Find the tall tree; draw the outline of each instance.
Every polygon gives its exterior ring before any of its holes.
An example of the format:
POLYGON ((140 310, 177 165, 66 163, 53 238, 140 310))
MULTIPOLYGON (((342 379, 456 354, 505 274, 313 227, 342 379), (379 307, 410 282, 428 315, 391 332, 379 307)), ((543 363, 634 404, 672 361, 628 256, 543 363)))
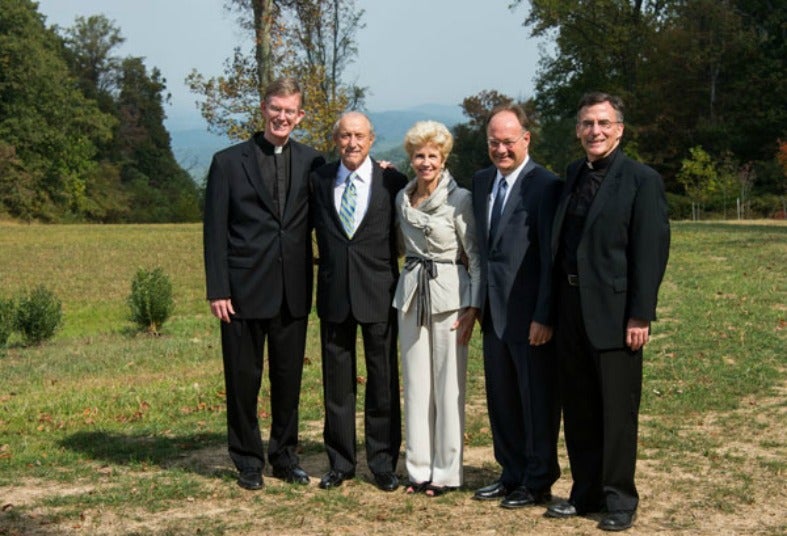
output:
POLYGON ((36 4, 28 0, 1 0, 0 5, 0 143, 13 149, 14 161, 21 165, 33 195, 16 196, 16 204, 5 207, 13 216, 53 220, 69 215, 79 218, 86 210, 86 176, 95 166, 96 145, 109 140, 115 120, 100 111, 93 101, 86 99, 80 91, 63 58, 60 40, 54 32, 45 28, 43 18, 37 11, 36 4))
MULTIPOLYGON (((777 178, 770 163, 779 137, 784 135, 787 122, 787 78, 783 64, 787 55, 787 28, 783 22, 787 16, 786 2, 734 0, 548 0, 531 0, 525 23, 533 36, 555 38, 555 52, 541 58, 535 95, 544 119, 544 133, 552 158, 571 152, 574 143, 570 128, 577 100, 585 91, 600 90, 621 95, 627 104, 625 145, 664 173, 669 189, 681 189, 675 178, 691 147, 701 145, 716 160, 731 150, 739 161, 759 160, 755 167, 770 178, 758 180, 759 187, 772 188, 777 178)), ((512 6, 525 4, 518 0, 512 6)))
POLYGON ((154 68, 149 75, 141 58, 128 57, 122 63, 117 105, 121 122, 116 140, 122 160, 122 179, 131 185, 133 209, 131 217, 138 221, 186 221, 198 219, 197 187, 189 176, 177 163, 172 153, 170 136, 162 123, 165 117, 163 105, 170 95, 165 94, 166 84, 159 70, 154 68))
POLYGON ((292 75, 298 78, 304 90, 309 116, 301 125, 300 138, 322 150, 331 148, 330 131, 337 115, 343 110, 363 104, 364 88, 342 82, 342 74, 356 54, 354 34, 361 27, 363 11, 355 8, 355 0, 271 0, 267 3, 256 0, 227 0, 226 8, 238 13, 240 26, 254 34, 254 56, 236 49, 232 58, 224 62, 224 76, 208 78, 194 70, 186 79, 191 91, 205 98, 198 105, 211 131, 225 134, 234 139, 245 139, 252 133, 263 128, 259 106, 268 80, 275 76, 292 75))
MULTIPOLYGON (((646 48, 663 14, 665 0, 581 0, 569 2, 564 0, 529 0, 530 10, 524 24, 530 28, 532 37, 553 37, 556 45, 554 54, 543 54, 539 61, 540 69, 536 85, 541 111, 548 116, 560 116, 573 115, 574 106, 579 97, 578 88, 585 90, 602 88, 626 98, 635 93, 643 58, 642 49, 646 48)), ((514 0, 512 8, 522 4, 523 0, 514 0)))
POLYGON ((69 59, 73 70, 80 82, 80 88, 87 97, 102 101, 106 99, 111 100, 113 90, 117 87, 117 74, 121 61, 119 57, 113 55, 113 51, 125 41, 115 23, 103 15, 95 15, 87 17, 77 16, 74 25, 63 30, 64 43, 69 54, 69 59))

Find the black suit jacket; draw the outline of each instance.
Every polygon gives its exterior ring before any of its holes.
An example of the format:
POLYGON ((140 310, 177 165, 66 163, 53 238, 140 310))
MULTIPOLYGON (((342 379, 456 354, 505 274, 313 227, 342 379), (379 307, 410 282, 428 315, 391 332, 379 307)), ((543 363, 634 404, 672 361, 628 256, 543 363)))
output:
POLYGON ((334 199, 334 186, 340 162, 333 162, 318 169, 311 175, 313 198, 312 212, 319 250, 317 309, 319 317, 323 320, 336 323, 343 322, 351 314, 359 323, 388 322, 399 271, 396 242, 395 211, 395 200, 397 193, 406 185, 406 176, 392 169, 383 169, 374 161, 369 204, 365 215, 351 240, 346 236, 337 212, 334 199))
POLYGON ((552 325, 552 268, 551 235, 555 209, 562 184, 557 177, 530 159, 510 192, 494 237, 488 237, 488 200, 498 170, 493 166, 475 173, 472 184, 474 212, 477 228, 477 238, 481 262, 482 307, 489 307, 488 314, 497 337, 509 343, 524 343, 528 341, 530 324, 533 320, 546 325, 552 325))
POLYGON ((292 316, 305 317, 310 312, 313 280, 313 260, 309 221, 309 172, 326 162, 319 152, 295 141, 290 140, 290 186, 282 217, 275 212, 272 194, 264 184, 255 140, 251 139, 216 153, 212 160, 207 183, 204 222, 204 250, 208 300, 230 298, 238 318, 266 319, 278 315, 284 298, 292 316))
MULTIPOLYGON (((649 321, 656 318, 657 293, 667 265, 670 237, 667 205, 661 177, 654 169, 630 159, 619 150, 599 188, 588 212, 577 253, 580 297, 583 319, 591 344, 599 350, 625 347, 625 332, 628 319, 633 318, 649 321)), ((559 250, 562 226, 570 196, 585 159, 569 164, 567 172, 567 181, 556 213, 553 246, 554 254, 559 250)))

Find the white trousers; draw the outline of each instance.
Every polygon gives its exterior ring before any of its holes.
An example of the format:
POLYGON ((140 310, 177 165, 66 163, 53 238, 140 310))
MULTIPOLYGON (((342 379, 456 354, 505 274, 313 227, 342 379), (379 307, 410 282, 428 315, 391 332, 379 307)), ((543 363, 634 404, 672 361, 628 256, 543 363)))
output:
POLYGON ((416 307, 412 306, 407 313, 398 312, 401 359, 403 375, 406 445, 406 465, 410 482, 417 483, 430 481, 436 486, 459 487, 463 481, 463 448, 465 421, 465 397, 468 347, 457 343, 457 332, 450 329, 458 317, 459 311, 432 315, 431 327, 417 326, 416 307))

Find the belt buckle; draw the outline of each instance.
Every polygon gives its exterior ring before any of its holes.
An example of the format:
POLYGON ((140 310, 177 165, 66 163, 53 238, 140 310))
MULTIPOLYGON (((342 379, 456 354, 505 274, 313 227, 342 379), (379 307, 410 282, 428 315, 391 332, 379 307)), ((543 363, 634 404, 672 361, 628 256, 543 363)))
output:
POLYGON ((571 286, 578 287, 579 285, 579 278, 577 274, 567 274, 567 280, 569 285, 571 286))

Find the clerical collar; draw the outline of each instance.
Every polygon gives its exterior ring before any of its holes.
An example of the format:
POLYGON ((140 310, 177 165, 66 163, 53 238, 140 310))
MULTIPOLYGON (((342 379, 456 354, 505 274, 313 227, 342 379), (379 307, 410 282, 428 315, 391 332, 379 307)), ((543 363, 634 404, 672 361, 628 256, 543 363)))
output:
POLYGON ((277 146, 273 144, 263 136, 265 135, 261 133, 255 136, 258 145, 263 152, 265 154, 269 155, 282 153, 289 145, 289 138, 283 146, 277 146))
POLYGON ((611 163, 618 152, 619 147, 616 147, 610 154, 603 158, 595 161, 586 160, 586 164, 589 169, 596 171, 605 172, 608 168, 611 163))

